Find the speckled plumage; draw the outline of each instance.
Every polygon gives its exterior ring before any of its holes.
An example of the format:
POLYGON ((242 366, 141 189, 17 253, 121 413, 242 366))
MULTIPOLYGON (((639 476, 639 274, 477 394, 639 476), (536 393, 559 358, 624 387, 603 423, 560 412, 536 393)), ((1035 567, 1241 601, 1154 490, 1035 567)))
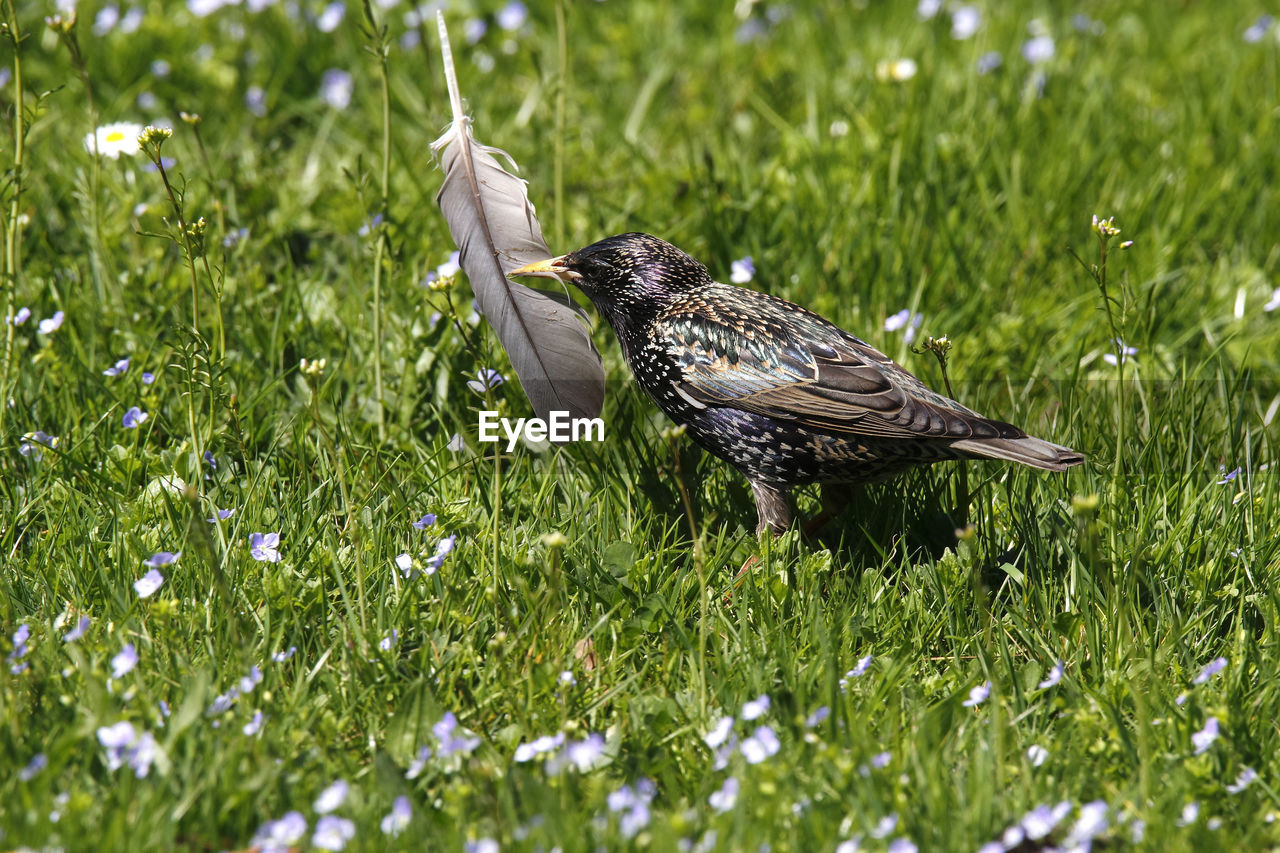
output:
POLYGON ((815 482, 853 482, 877 479, 916 465, 957 458, 1001 458, 1056 472, 1083 461, 1076 451, 1031 437, 1015 426, 983 417, 931 389, 879 351, 820 316, 790 302, 749 289, 715 282, 702 264, 674 246, 647 234, 632 233, 613 236, 555 260, 549 270, 569 280, 585 293, 616 332, 626 360, 639 383, 665 413, 705 449, 735 466, 751 482, 759 514, 758 529, 782 530, 789 524, 788 487, 815 482))

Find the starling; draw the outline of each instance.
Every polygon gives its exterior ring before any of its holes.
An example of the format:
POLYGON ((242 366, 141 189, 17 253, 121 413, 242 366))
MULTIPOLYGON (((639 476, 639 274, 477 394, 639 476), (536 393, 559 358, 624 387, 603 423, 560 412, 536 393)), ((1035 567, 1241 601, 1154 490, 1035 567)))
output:
POLYGON ((986 418, 929 388, 883 353, 822 317, 784 299, 713 280, 704 265, 671 244, 642 232, 610 237, 560 257, 527 265, 509 274, 557 277, 579 287, 613 328, 636 380, 660 408, 703 448, 737 468, 751 484, 758 511, 757 532, 785 530, 790 523, 789 488, 801 484, 861 482, 881 479, 911 467, 950 459, 985 458, 1009 460, 1048 471, 1062 471, 1084 460, 1078 452, 1031 436, 1010 424, 986 418))

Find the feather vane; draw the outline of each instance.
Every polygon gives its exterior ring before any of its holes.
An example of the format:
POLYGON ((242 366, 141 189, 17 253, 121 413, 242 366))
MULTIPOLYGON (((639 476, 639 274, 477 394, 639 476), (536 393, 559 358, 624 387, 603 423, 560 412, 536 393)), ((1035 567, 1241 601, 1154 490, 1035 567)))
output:
POLYGON ((522 266, 552 257, 529 199, 525 181, 504 169, 496 157, 503 156, 514 170, 516 165, 505 151, 478 143, 473 134, 470 119, 463 111, 443 14, 436 14, 454 121, 431 146, 446 177, 436 199, 460 252, 460 264, 470 280, 480 311, 496 332, 537 415, 546 421, 552 411, 567 411, 571 417, 597 417, 603 405, 604 373, 600 355, 592 342, 588 317, 567 295, 531 288, 507 279, 505 274, 522 266))

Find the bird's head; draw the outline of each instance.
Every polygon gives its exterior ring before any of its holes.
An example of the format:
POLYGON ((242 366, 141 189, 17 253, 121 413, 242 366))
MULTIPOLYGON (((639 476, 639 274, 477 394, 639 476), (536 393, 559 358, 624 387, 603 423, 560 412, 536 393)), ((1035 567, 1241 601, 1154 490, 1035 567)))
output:
POLYGON ((556 278, 573 284, 585 293, 600 310, 611 316, 614 311, 632 312, 639 308, 660 309, 675 296, 713 282, 706 268, 691 256, 672 245, 649 234, 633 232, 612 236, 562 256, 530 264, 508 273, 509 277, 526 275, 556 278))

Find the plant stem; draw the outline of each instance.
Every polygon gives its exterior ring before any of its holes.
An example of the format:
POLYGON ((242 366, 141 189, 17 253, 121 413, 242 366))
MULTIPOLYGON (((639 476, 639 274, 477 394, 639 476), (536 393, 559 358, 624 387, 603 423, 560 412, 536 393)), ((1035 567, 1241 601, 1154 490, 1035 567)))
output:
POLYGON ((18 238, 20 227, 24 148, 25 141, 23 83, 20 56, 20 44, 23 38, 19 35, 17 13, 13 0, 4 0, 5 19, 14 51, 13 67, 14 107, 14 141, 12 193, 5 237, 5 339, 2 372, 0 376, 0 438, 5 435, 5 422, 9 407, 7 403, 11 396, 14 350, 16 291, 21 271, 18 238))
POLYGON ((563 245, 565 240, 564 225, 564 172, 567 72, 567 32, 564 0, 556 0, 555 12, 557 31, 557 52, 558 72, 555 105, 554 161, 554 236, 555 246, 563 245))

